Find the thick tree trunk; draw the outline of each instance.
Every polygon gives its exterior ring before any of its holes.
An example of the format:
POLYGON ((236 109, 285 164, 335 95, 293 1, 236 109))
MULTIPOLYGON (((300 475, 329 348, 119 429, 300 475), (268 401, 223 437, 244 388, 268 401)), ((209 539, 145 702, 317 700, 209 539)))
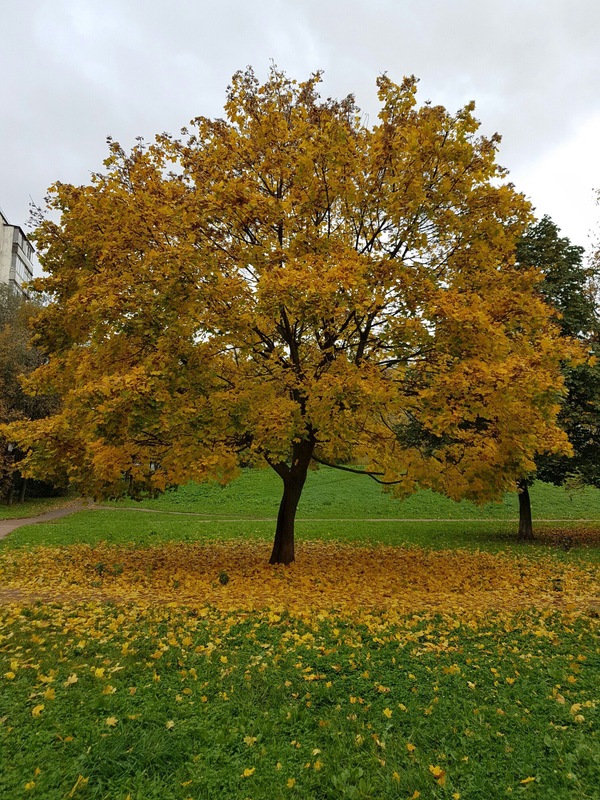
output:
POLYGON ((519 498, 519 517, 518 540, 522 542, 526 541, 530 541, 534 540, 532 521, 530 496, 528 489, 528 483, 524 480, 519 480, 517 485, 519 490, 518 496, 519 498))
POLYGON ((294 445, 293 449, 291 466, 281 463, 272 466, 282 479, 284 485, 283 494, 279 508, 274 543, 269 564, 289 564, 295 560, 294 528, 296 512, 306 478, 309 465, 314 447, 314 441, 302 441, 294 445))
POLYGON ((19 500, 20 502, 24 502, 26 498, 27 483, 27 479, 22 477, 21 482, 20 495, 19 500))

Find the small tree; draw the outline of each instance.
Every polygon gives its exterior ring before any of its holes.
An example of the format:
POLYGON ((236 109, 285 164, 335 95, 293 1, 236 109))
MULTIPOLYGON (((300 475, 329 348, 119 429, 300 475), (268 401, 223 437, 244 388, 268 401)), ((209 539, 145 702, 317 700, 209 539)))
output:
POLYGON ((582 363, 563 366, 567 392, 558 417, 559 426, 567 433, 573 449, 572 455, 560 454, 540 454, 536 459, 535 472, 519 480, 519 520, 518 539, 530 541, 533 537, 531 506, 528 488, 534 477, 560 486, 573 477, 585 484, 600 486, 600 365, 597 359, 600 354, 600 316, 595 285, 599 274, 599 264, 592 259, 586 264, 584 260, 584 248, 572 245, 568 238, 559 236, 559 229, 547 215, 529 228, 517 245, 518 264, 524 269, 539 268, 544 278, 538 289, 546 300, 559 314, 558 322, 562 336, 580 341, 589 358, 582 363))
POLYGON ((294 519, 309 465, 322 463, 362 472, 406 495, 422 486, 483 502, 515 487, 515 479, 531 469, 538 452, 564 452, 567 438, 554 424, 562 385, 559 363, 572 349, 559 335, 539 292, 537 271, 514 268, 514 246, 530 219, 529 206, 494 160, 499 137, 480 137, 472 103, 454 115, 439 106, 417 106, 414 77, 397 86, 385 76, 378 79, 381 108, 377 125, 367 128, 352 98, 322 101, 317 94, 318 74, 299 85, 274 68, 263 86, 250 70, 235 75, 227 94, 226 119, 197 118, 182 141, 162 134, 149 147, 140 142, 129 154, 112 141, 105 173, 95 175, 89 186, 54 185, 48 202, 61 221, 43 221, 35 236, 47 277, 36 284, 53 298, 36 321, 37 341, 48 358, 28 386, 60 393, 64 405, 51 419, 11 426, 10 433, 26 451, 29 472, 50 477, 66 463, 71 481, 98 495, 157 491, 192 479, 229 481, 241 459, 270 464, 284 484, 271 562, 294 560, 294 519), (398 435, 400 429, 426 432, 420 440, 398 435))

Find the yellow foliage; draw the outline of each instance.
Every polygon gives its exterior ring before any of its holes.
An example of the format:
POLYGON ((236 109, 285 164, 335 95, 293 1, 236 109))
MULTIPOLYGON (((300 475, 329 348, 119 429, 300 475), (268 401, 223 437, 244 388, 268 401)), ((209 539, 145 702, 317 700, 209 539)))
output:
MULTIPOLYGON (((405 496, 421 486, 480 501, 499 496, 530 470, 539 452, 568 452, 570 445, 554 423, 563 386, 560 361, 578 355, 575 346, 561 337, 537 289, 539 274, 514 267, 514 244, 530 220, 530 204, 508 183, 495 160, 497 137, 479 137, 472 104, 453 115, 440 106, 417 105, 415 77, 396 85, 386 76, 378 78, 379 120, 369 129, 352 100, 320 102, 317 75, 297 84, 273 67, 266 84, 259 86, 251 70, 235 75, 227 96, 225 120, 195 119, 187 142, 161 134, 150 147, 136 146, 130 154, 112 142, 105 170, 84 187, 58 183, 50 190, 49 206, 61 219, 43 221, 35 237, 46 275, 35 283, 50 299, 35 322, 37 341, 48 359, 27 382, 31 392, 57 392, 61 409, 50 418, 13 424, 3 432, 28 455, 21 464, 24 474, 68 480, 94 496, 164 490, 167 485, 212 478, 226 484, 235 474, 241 457, 269 465, 301 487, 310 461, 361 466, 405 496)), ((279 544, 274 561, 293 561, 293 547, 279 544)))

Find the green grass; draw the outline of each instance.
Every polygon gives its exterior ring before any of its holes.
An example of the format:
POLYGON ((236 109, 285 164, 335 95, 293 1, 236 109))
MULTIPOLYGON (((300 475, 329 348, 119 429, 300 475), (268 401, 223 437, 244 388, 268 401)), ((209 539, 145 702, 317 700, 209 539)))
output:
MULTIPOLYGON (((310 474, 299 506, 296 530, 298 539, 312 539, 419 546, 441 549, 468 547, 494 551, 519 546, 516 542, 518 503, 516 495, 507 495, 502 503, 478 507, 468 502, 456 503, 431 492, 422 492, 402 502, 392 498, 367 478, 325 468, 310 474)), ((242 537, 272 539, 281 488, 280 481, 272 470, 244 471, 241 477, 226 487, 190 484, 143 503, 124 501, 112 504, 112 510, 81 512, 57 521, 18 529, 4 541, 3 546, 110 542, 117 544, 130 542, 143 546, 154 542, 242 537)), ((592 488, 574 491, 537 482, 531 489, 534 517, 557 521, 537 523, 536 532, 543 538, 548 529, 564 529, 566 535, 574 526, 583 531, 586 527, 579 519, 600 520, 600 491, 592 488)), ((600 558, 600 546, 587 550, 587 557, 600 558)), ((541 543, 527 548, 532 553, 545 548, 541 543)), ((591 542, 598 544, 600 539, 597 535, 591 542)), ((597 530, 597 522, 587 526, 597 530)))
MULTIPOLYGON (((600 652, 593 606, 585 617, 536 612, 502 613, 500 598, 498 614, 455 617, 418 613, 392 620, 385 612, 351 618, 323 612, 296 619, 284 613, 195 610, 170 604, 0 605, 0 797, 90 800, 281 800, 397 800, 420 796, 421 800, 491 800, 514 797, 536 800, 597 799, 600 782, 597 691, 600 672, 600 652), (435 781, 432 767, 445 771, 445 786, 435 781)), ((298 513, 297 538, 517 552, 534 558, 551 551, 559 559, 600 561, 600 547, 572 548, 516 544, 516 498, 481 509, 424 493, 398 504, 365 479, 324 470, 311 475, 298 513)), ((272 539, 280 485, 271 472, 250 472, 227 488, 189 486, 132 510, 125 502, 110 510, 82 511, 54 522, 20 528, 0 543, 1 548, 105 542, 143 547, 164 542, 248 538, 272 539)), ((598 493, 591 490, 578 494, 536 483, 531 492, 537 518, 566 519, 549 527, 569 531, 579 518, 598 519, 598 493)))
MULTIPOLYGON (((423 491, 403 501, 396 500, 382 490, 380 486, 366 477, 327 468, 309 472, 298 510, 299 518, 352 519, 380 518, 427 519, 489 519, 505 520, 518 517, 518 499, 516 494, 507 494, 503 502, 478 506, 466 501, 458 503, 429 491, 423 491)), ((260 470, 245 470, 239 478, 225 487, 213 484, 196 485, 192 483, 166 493, 154 500, 145 500, 141 505, 146 508, 158 510, 198 513, 214 516, 251 517, 276 517, 281 491, 281 481, 272 469, 260 470)), ((537 482, 530 490, 534 519, 579 519, 600 520, 600 490, 590 487, 579 490, 571 490, 537 482)), ((118 507, 141 507, 134 500, 117 502, 118 507)))
POLYGON ((0 675, 4 673, 0 715, 0 795, 7 800, 26 797, 156 800, 211 798, 274 800, 281 798, 379 800, 416 797, 474 800, 520 797, 542 800, 597 799, 600 773, 597 715, 598 642, 585 619, 563 626, 561 618, 524 614, 509 624, 489 619, 461 623, 421 614, 389 626, 384 616, 368 625, 337 619, 294 620, 284 615, 237 614, 229 617, 213 610, 198 618, 178 609, 146 609, 89 606, 70 610, 49 607, 0 612, 4 640, 0 650, 0 675), (446 786, 438 785, 431 771, 435 766, 446 771, 446 786))
MULTIPOLYGON (((419 547, 435 549, 478 549, 492 552, 507 551, 532 555, 551 553, 562 559, 582 558, 600 562, 600 538, 597 525, 590 526, 590 539, 583 548, 575 544, 567 553, 562 548, 561 533, 568 535, 572 530, 569 522, 561 528, 554 524, 551 529, 554 538, 545 539, 549 526, 538 526, 535 531, 541 540, 525 545, 516 542, 516 523, 508 521, 494 521, 402 522, 385 520, 373 522, 357 520, 350 522, 306 520, 296 523, 296 540, 318 540, 419 547)), ((142 547, 165 542, 242 539, 261 539, 272 541, 275 521, 253 520, 208 520, 189 515, 175 515, 163 512, 147 513, 125 510, 97 510, 80 512, 50 523, 40 523, 17 529, 0 542, 0 549, 42 545, 57 546, 81 543, 93 545, 103 542, 111 544, 130 544, 142 547)), ((587 527, 578 525, 579 534, 587 527)))

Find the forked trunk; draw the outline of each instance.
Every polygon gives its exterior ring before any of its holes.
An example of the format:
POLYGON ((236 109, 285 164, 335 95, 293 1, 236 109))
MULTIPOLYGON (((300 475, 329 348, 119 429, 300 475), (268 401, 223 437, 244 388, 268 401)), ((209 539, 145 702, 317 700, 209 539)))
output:
POLYGON ((271 564, 289 564, 295 560, 294 528, 296 512, 306 478, 308 469, 314 446, 313 441, 302 441, 294 445, 293 449, 291 466, 281 463, 272 466, 282 479, 284 485, 283 494, 279 508, 276 530, 273 548, 269 562, 271 564))
POLYGON ((517 484, 519 490, 518 494, 519 500, 519 517, 518 540, 522 542, 527 541, 531 541, 534 539, 532 523, 531 505, 527 482, 524 480, 519 480, 517 484))

